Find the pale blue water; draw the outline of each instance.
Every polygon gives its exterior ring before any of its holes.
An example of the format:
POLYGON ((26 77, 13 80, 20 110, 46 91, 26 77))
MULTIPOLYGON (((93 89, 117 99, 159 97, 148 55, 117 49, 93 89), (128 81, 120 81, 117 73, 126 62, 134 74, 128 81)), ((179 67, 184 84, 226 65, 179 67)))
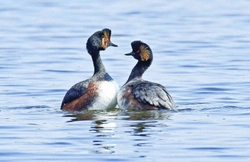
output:
POLYGON ((250 161, 250 126, 249 122, 250 110, 250 81, 249 76, 250 66, 250 1, 245 0, 239 1, 161 1, 157 2, 135 1, 111 1, 99 2, 91 1, 40 1, 22 0, 24 1, 0 1, 0 57, 1 61, 0 70, 0 161, 144 161, 148 162, 155 161, 250 161), (144 78, 164 85, 173 97, 180 111, 176 113, 163 111, 143 112, 126 112, 118 110, 112 110, 101 112, 91 112, 75 115, 60 111, 60 103, 66 91, 74 84, 91 76, 93 72, 92 62, 85 48, 87 38, 93 33, 107 27, 113 30, 112 41, 120 46, 116 48, 111 47, 101 53, 106 68, 119 85, 123 85, 137 60, 122 55, 131 51, 130 42, 139 39, 150 45, 154 53, 154 62, 145 74, 144 78))

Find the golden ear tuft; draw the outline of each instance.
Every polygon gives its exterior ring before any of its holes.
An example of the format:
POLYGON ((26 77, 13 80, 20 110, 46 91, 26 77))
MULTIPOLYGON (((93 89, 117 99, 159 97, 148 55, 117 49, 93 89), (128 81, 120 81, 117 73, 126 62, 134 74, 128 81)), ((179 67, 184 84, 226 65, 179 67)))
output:
POLYGON ((110 32, 105 30, 103 32, 103 36, 101 40, 101 44, 100 44, 103 49, 105 50, 107 47, 108 43, 110 40, 110 32))
POLYGON ((140 54, 142 62, 143 61, 147 61, 150 57, 150 52, 148 48, 144 45, 141 45, 140 48, 141 53, 140 54))
POLYGON ((104 33, 104 36, 106 40, 109 40, 110 38, 110 33, 107 31, 102 32, 104 33))
POLYGON ((100 46, 104 49, 108 48, 107 47, 107 44, 104 37, 103 39, 102 37, 100 46))

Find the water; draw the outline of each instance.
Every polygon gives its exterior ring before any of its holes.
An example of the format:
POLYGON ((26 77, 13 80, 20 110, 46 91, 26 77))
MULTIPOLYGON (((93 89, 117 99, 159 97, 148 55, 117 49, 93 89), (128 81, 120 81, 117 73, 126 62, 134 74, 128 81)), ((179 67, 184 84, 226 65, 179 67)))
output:
POLYGON ((139 1, 133 2, 111 1, 107 2, 59 1, 35 1, 25 0, 21 1, 1 1, 0 14, 1 21, 0 32, 0 57, 1 61, 0 68, 0 157, 1 161, 227 161, 250 161, 250 133, 249 128, 250 96, 249 64, 250 38, 250 2, 245 0, 239 1, 197 1, 151 2, 139 1), (101 53, 106 68, 119 85, 123 85, 137 60, 122 55, 131 51, 130 42, 139 39, 150 45, 154 53, 154 62, 145 74, 143 78, 164 84, 173 97, 180 112, 153 111, 141 112, 125 112, 118 109, 72 114, 60 111, 60 103, 66 91, 75 83, 91 76, 93 72, 91 60, 85 49, 86 40, 92 33, 106 27, 112 29, 112 41, 120 46, 116 48, 112 47, 101 53))

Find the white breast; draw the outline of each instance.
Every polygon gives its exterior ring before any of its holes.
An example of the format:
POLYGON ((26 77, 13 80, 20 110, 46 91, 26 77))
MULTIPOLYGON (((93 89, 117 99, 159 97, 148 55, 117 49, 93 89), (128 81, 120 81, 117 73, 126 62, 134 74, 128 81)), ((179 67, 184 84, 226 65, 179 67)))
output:
POLYGON ((119 89, 119 88, 116 82, 114 81, 101 81, 99 85, 98 86, 98 92, 97 90, 98 95, 93 104, 90 108, 87 109, 91 110, 101 110, 109 108, 114 108, 117 104, 117 93, 119 89))

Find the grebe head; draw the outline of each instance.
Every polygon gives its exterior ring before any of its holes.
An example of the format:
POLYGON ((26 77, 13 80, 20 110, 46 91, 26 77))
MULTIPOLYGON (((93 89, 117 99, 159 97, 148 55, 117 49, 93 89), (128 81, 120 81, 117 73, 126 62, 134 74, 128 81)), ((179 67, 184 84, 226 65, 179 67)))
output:
POLYGON ((132 50, 133 51, 127 54, 124 55, 130 56, 130 55, 132 56, 140 62, 151 62, 153 60, 153 56, 151 48, 145 43, 141 41, 133 41, 131 44, 132 50))
POLYGON ((100 50, 104 50, 108 47, 110 46, 119 47, 116 44, 112 43, 110 39, 111 35, 111 30, 106 28, 104 29, 96 32, 88 38, 86 46, 87 49, 89 54, 96 53, 94 52, 99 52, 100 50))

